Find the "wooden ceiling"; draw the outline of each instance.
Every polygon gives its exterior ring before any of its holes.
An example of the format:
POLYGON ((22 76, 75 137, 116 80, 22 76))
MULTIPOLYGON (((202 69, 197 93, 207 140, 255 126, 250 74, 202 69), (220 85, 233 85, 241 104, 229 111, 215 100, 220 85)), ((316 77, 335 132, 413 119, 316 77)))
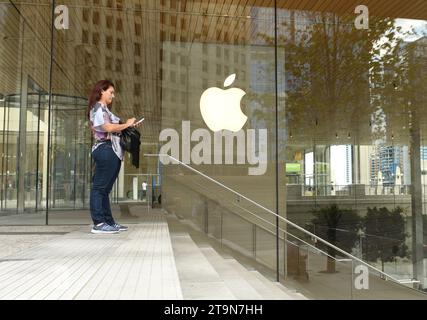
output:
MULTIPOLYGON (((341 15, 354 14, 356 6, 363 4, 368 7, 371 15, 382 17, 400 18, 421 19, 423 20, 427 19, 427 0, 421 0, 358 0, 277 0, 277 7, 281 9, 287 9, 326 12, 333 12, 341 15)), ((237 14, 244 8, 258 7, 273 8, 275 0, 178 0, 172 0, 169 2, 170 9, 185 12, 212 14, 227 15, 232 16, 237 14)))
MULTIPOLYGON (((282 8, 298 10, 333 12, 339 14, 354 14, 355 7, 362 4, 368 6, 370 15, 382 17, 420 19, 424 20, 427 19, 427 0, 343 0, 278 0, 278 7, 282 8)), ((260 3, 264 1, 256 1, 260 3)))

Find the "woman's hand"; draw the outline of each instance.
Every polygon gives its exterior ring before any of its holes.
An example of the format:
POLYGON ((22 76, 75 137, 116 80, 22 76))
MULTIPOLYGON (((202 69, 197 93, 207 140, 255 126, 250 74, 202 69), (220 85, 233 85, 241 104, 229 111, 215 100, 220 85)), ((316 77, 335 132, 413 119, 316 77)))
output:
POLYGON ((135 126, 136 118, 131 118, 126 121, 126 125, 129 127, 133 127, 135 126))

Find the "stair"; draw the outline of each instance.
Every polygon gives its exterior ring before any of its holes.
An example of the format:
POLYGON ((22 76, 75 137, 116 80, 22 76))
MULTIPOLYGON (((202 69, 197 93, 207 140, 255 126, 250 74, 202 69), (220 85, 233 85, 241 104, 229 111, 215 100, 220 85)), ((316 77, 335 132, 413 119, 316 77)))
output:
POLYGON ((215 270, 210 264, 188 234, 171 234, 172 247, 175 258, 175 263, 180 281, 183 299, 212 300, 231 300, 236 298, 224 283, 215 270))
POLYGON ((200 249, 230 289, 235 295, 237 299, 257 299, 280 300, 300 300, 302 296, 293 292, 282 285, 271 281, 255 270, 248 270, 233 258, 224 258, 220 255, 212 248, 207 247, 200 249), (235 284, 239 284, 236 289, 235 284))
POLYGON ((231 262, 224 259, 212 248, 199 248, 209 262, 217 272, 219 276, 227 287, 233 294, 236 299, 243 300, 259 300, 263 298, 261 293, 246 280, 247 276, 248 275, 240 273, 238 269, 232 266, 231 262))
POLYGON ((189 300, 193 299, 206 300, 297 300, 306 299, 303 295, 287 288, 279 283, 271 281, 255 270, 249 270, 232 257, 223 257, 211 246, 204 242, 198 245, 182 225, 180 226, 178 220, 168 218, 171 234, 172 246, 175 258, 175 262, 177 269, 182 291, 183 299, 189 300))
MULTIPOLYGON (((274 292, 274 288, 279 289, 279 291, 283 291, 286 295, 290 296, 293 300, 308 300, 307 296, 306 298, 302 293, 300 293, 293 289, 290 289, 286 287, 280 283, 276 282, 272 282, 271 280, 267 279, 260 273, 258 271, 254 270, 249 272, 253 273, 254 277, 258 278, 263 284, 267 285, 268 289, 274 292)), ((275 298, 270 298, 273 299, 275 298)))

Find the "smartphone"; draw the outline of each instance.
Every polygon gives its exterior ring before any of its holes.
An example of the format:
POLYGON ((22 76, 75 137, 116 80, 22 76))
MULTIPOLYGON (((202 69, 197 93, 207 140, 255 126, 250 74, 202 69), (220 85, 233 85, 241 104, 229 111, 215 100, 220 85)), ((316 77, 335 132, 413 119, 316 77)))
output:
POLYGON ((145 117, 141 118, 138 122, 137 120, 136 124, 139 124, 144 121, 145 117))

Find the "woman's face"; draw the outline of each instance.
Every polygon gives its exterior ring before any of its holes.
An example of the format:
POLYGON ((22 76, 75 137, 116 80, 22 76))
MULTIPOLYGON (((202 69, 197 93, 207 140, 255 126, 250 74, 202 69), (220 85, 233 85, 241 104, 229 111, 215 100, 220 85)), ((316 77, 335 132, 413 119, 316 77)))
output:
POLYGON ((111 86, 106 90, 101 92, 101 101, 108 105, 112 103, 112 101, 115 96, 115 91, 113 87, 111 86))

